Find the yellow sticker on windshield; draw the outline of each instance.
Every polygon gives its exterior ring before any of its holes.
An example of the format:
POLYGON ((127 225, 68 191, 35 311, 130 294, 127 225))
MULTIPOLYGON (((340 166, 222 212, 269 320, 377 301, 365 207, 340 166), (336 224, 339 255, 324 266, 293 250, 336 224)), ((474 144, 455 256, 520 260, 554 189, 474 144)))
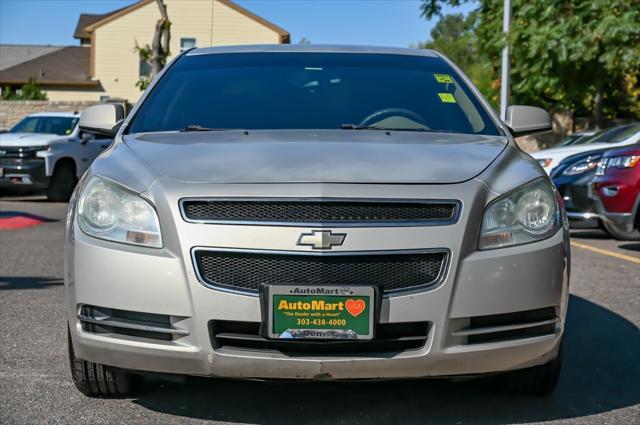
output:
POLYGON ((450 75, 446 74, 434 74, 434 76, 435 78, 438 83, 453 83, 453 81, 450 75))
POLYGON ((441 102, 446 103, 456 103, 456 101, 452 93, 438 93, 439 99, 440 97, 441 102))

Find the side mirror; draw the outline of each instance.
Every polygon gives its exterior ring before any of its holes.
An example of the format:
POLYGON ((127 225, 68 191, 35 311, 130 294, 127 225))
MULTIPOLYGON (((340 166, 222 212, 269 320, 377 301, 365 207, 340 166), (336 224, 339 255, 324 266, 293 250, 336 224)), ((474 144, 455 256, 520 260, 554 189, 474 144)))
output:
POLYGON ((124 106, 117 104, 102 104, 89 107, 82 112, 79 123, 80 130, 82 131, 104 135, 112 138, 116 135, 119 128, 125 117, 124 106))
POLYGON ((84 145, 85 144, 91 140, 95 138, 95 134, 87 131, 81 131, 80 134, 80 144, 84 145))
POLYGON ((532 133, 548 131, 552 129, 552 123, 549 114, 544 110, 537 107, 517 105, 507 107, 505 123, 511 131, 513 136, 517 137, 532 133))

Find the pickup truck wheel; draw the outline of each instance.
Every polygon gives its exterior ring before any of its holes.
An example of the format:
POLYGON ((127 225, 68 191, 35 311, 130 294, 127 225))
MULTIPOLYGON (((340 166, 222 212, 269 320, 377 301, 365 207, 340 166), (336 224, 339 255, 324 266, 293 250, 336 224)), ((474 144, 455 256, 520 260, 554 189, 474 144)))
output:
POLYGON ((75 357, 71 337, 68 330, 68 350, 72 379, 78 390, 87 396, 104 398, 115 397, 121 397, 129 395, 135 392, 141 380, 140 376, 129 373, 91 362, 81 360, 75 357))
POLYGON ((563 359, 563 344, 561 344, 557 357, 548 363, 530 368, 509 372, 496 376, 494 382, 496 390, 510 394, 520 395, 543 396, 550 394, 555 388, 558 382, 561 371, 563 359))
MULTIPOLYGON (((627 241, 636 241, 640 240, 640 231, 637 227, 630 232, 625 232, 621 230, 616 226, 610 223, 603 222, 604 227, 607 232, 614 238, 618 240, 627 241)), ((636 218, 636 223, 638 220, 636 218)))
POLYGON ((76 184, 76 179, 74 167, 71 163, 63 163, 56 166, 46 193, 48 200, 54 202, 67 202, 71 196, 76 184))

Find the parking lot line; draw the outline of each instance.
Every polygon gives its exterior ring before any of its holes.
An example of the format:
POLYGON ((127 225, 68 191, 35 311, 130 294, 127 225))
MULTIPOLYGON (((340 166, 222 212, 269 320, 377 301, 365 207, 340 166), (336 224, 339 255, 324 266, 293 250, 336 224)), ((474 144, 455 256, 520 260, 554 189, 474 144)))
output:
POLYGON ((618 253, 604 249, 598 248, 590 245, 579 243, 580 242, 571 241, 571 245, 580 248, 592 251, 600 254, 609 256, 628 261, 638 264, 640 264, 640 258, 633 257, 631 256, 618 253))

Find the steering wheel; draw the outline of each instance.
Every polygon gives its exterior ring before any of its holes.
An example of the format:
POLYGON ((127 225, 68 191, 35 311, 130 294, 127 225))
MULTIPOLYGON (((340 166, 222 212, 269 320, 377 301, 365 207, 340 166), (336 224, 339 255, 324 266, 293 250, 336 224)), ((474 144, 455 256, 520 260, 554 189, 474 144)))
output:
POLYGON ((422 125, 428 128, 428 126, 424 123, 424 119, 418 114, 408 109, 402 108, 390 107, 392 108, 387 108, 376 111, 364 118, 359 124, 361 126, 365 126, 372 125, 372 123, 378 122, 386 118, 393 116, 400 116, 409 119, 422 125))

